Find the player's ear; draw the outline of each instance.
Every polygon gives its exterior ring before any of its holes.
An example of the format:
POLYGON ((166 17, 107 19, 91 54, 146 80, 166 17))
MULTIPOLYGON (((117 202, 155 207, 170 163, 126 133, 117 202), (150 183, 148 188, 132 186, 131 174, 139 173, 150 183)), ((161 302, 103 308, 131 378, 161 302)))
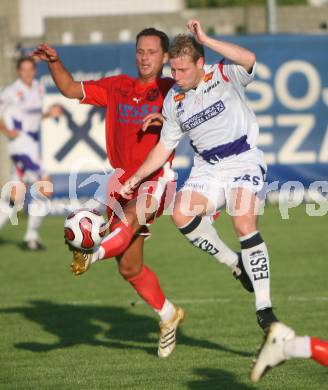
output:
POLYGON ((200 57, 196 62, 196 65, 198 69, 203 69, 205 62, 205 61, 204 57, 200 57))
POLYGON ((163 59, 163 65, 167 63, 169 59, 169 56, 167 52, 165 54, 164 52, 163 59))

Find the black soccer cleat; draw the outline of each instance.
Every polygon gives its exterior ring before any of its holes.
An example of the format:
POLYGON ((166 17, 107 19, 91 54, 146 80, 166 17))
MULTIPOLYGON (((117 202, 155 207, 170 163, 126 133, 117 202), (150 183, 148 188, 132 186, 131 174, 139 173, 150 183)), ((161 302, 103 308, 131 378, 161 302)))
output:
POLYGON ((240 252, 237 252, 238 258, 238 262, 237 267, 240 269, 239 276, 235 270, 233 273, 233 275, 237 281, 238 279, 242 285, 248 292, 253 293, 254 291, 253 285, 245 269, 242 261, 242 257, 240 252))
POLYGON ((257 321, 259 325, 266 333, 270 326, 270 325, 274 323, 275 322, 279 322, 279 321, 273 312, 272 307, 267 308, 256 311, 257 321))

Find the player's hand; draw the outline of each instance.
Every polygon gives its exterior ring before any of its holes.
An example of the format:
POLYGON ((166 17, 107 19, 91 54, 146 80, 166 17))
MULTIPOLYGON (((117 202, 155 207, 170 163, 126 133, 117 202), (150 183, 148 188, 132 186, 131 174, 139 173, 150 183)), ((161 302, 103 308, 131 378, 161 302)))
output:
POLYGON ((46 43, 42 43, 34 50, 31 56, 37 60, 47 61, 45 62, 51 63, 55 62, 59 60, 59 56, 55 49, 51 47, 47 44, 46 43))
POLYGON ((8 130, 7 129, 6 134, 9 139, 14 139, 18 137, 19 133, 19 131, 15 130, 8 130))
POLYGON ((187 24, 187 26, 189 30, 193 35, 197 42, 203 45, 208 37, 206 33, 204 31, 199 21, 194 19, 191 19, 187 24))
POLYGON ((53 104, 49 109, 47 113, 47 116, 51 118, 56 118, 60 117, 63 113, 63 111, 62 107, 58 104, 53 104))
POLYGON ((125 182, 120 191, 120 195, 124 198, 127 199, 131 199, 133 195, 133 193, 136 188, 141 181, 141 180, 142 179, 137 176, 133 175, 125 182))
POLYGON ((162 126, 164 121, 164 119, 161 113, 151 113, 144 117, 143 120, 142 131, 146 131, 147 130, 149 126, 162 126))

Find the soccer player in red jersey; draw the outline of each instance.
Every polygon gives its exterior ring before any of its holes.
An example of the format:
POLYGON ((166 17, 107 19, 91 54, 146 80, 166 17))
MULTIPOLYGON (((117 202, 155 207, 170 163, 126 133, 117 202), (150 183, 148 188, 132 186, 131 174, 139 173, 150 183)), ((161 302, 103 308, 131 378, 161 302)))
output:
POLYGON ((301 337, 296 335, 293 329, 280 322, 276 322, 271 325, 262 345, 254 361, 250 376, 252 381, 256 383, 266 374, 268 370, 279 365, 289 359, 296 358, 312 359, 322 365, 328 367, 328 341, 314 337, 305 336, 301 337))
MULTIPOLYGON (((148 28, 138 34, 136 40, 136 64, 138 71, 138 77, 134 78, 127 75, 122 75, 104 78, 97 81, 76 82, 63 65, 56 50, 46 44, 39 45, 33 56, 48 63, 49 70, 60 92, 68 98, 79 99, 81 103, 104 107, 106 108, 106 143, 108 158, 112 167, 123 169, 124 173, 119 179, 119 183, 124 183, 139 167, 159 140, 161 127, 146 119, 148 115, 157 112, 161 112, 164 98, 174 82, 169 78, 161 78, 163 65, 167 62, 169 41, 166 34, 153 28, 148 28)), ((71 266, 72 273, 79 275, 86 271, 95 261, 116 256, 120 273, 132 286, 143 300, 160 315, 160 335, 158 353, 159 357, 168 357, 176 345, 176 330, 184 317, 184 310, 170 302, 165 296, 154 272, 143 264, 143 249, 146 227, 140 224, 137 217, 137 190, 133 200, 127 201, 119 196, 119 189, 114 178, 111 192, 115 192, 115 198, 123 208, 127 224, 116 215, 111 221, 110 229, 111 233, 104 240, 98 250, 91 254, 79 251, 73 251, 74 260, 71 266)), ((148 177, 147 181, 157 181, 165 175, 165 170, 161 168, 148 177)), ((157 201, 146 190, 146 204, 157 201)), ((147 212, 145 216, 147 221, 154 217, 155 212, 147 212)), ((108 214, 111 219, 113 211, 109 206, 108 214)), ((161 203, 159 194, 157 204, 161 203)), ((172 154, 167 161, 172 161, 172 154)), ((160 192, 163 185, 158 187, 160 192)))

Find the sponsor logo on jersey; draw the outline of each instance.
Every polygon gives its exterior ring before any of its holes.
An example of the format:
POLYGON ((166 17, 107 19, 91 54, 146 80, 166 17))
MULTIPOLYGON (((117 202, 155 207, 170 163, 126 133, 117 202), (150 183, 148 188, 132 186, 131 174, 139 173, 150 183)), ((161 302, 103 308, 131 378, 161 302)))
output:
POLYGON ((24 92, 22 91, 17 91, 17 97, 20 101, 24 101, 24 92))
POLYGON ((211 80, 212 80, 214 72, 213 71, 204 75, 204 81, 207 82, 211 80))
POLYGON ((42 109, 40 108, 29 108, 31 109, 27 109, 25 112, 28 114, 40 114, 42 113, 42 109))
POLYGON ((186 132, 193 129, 209 120, 214 117, 218 115, 223 111, 225 110, 225 108, 224 104, 221 99, 210 106, 196 114, 182 123, 182 129, 185 133, 186 132))
POLYGON ((175 102, 179 102, 185 98, 185 93, 182 93, 178 94, 174 96, 174 100, 175 102))
POLYGON ((220 83, 218 80, 216 81, 212 84, 211 84, 205 89, 204 90, 204 94, 208 93, 209 92, 214 88, 220 84, 220 83))
POLYGON ((119 103, 117 108, 118 112, 118 122, 123 123, 131 123, 135 124, 139 123, 143 123, 143 118, 147 115, 151 113, 154 113, 159 111, 159 107, 157 105, 143 104, 139 106, 133 106, 128 104, 120 103, 119 103))
POLYGON ((176 108, 177 110, 177 114, 176 114, 178 118, 184 113, 184 108, 183 103, 184 102, 180 101, 177 106, 176 108))
POLYGON ((157 88, 152 88, 154 89, 150 89, 147 93, 147 97, 145 98, 149 101, 154 101, 158 98, 159 94, 159 89, 157 88))

